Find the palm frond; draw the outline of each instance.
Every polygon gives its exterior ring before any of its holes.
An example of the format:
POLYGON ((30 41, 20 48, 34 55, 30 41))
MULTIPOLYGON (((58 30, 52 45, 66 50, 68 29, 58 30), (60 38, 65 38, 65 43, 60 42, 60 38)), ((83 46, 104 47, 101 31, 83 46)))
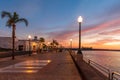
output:
POLYGON ((25 22, 26 26, 28 26, 28 21, 24 18, 22 18, 17 20, 16 19, 15 23, 20 22, 25 22))
POLYGON ((19 16, 15 11, 13 15, 13 20, 15 21, 19 19, 19 16))
POLYGON ((12 18, 12 16, 9 12, 3 11, 2 10, 1 18, 7 17, 12 18))
POLYGON ((10 19, 6 22, 6 26, 8 26, 10 28, 12 25, 12 23, 10 23, 10 19))

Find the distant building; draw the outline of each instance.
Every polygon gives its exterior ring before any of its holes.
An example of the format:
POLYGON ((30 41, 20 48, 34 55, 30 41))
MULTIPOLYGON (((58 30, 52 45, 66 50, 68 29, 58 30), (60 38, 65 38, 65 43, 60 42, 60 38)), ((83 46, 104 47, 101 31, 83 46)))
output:
MULTIPOLYGON (((39 46, 37 38, 35 36, 35 39, 31 40, 30 41, 30 45, 29 44, 29 40, 21 40, 15 39, 15 49, 21 51, 28 51, 30 46, 31 49, 32 50, 37 50, 39 46)), ((0 37, 0 48, 12 49, 12 38, 10 37, 0 37)))
POLYGON ((29 40, 18 40, 17 47, 18 45, 18 49, 16 50, 25 51, 29 51, 29 46, 31 49, 32 50, 37 50, 39 45, 38 46, 38 41, 34 40, 30 40, 30 45, 29 44, 29 40))
POLYGON ((32 51, 37 51, 40 47, 39 48, 40 44, 39 46, 39 41, 37 37, 38 36, 34 36, 34 37, 35 38, 30 40, 30 44, 29 45, 29 40, 18 40, 17 47, 18 45, 18 49, 16 50, 25 51, 29 51, 29 47, 32 51))
POLYGON ((17 50, 22 51, 28 51, 29 49, 29 44, 28 40, 18 40, 17 46, 17 50))

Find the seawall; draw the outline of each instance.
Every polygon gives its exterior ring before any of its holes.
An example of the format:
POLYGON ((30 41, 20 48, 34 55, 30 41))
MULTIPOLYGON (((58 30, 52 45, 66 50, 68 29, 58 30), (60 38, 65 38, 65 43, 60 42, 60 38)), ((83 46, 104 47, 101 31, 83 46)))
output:
POLYGON ((83 56, 80 54, 78 54, 70 53, 71 56, 79 72, 82 76, 83 79, 86 80, 107 80, 109 79, 100 72, 91 66, 83 60, 83 56))

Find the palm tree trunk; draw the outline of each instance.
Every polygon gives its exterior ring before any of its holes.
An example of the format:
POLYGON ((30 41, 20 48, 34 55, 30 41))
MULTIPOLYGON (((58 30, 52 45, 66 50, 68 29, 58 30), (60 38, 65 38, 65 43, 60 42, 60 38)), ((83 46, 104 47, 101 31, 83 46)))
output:
POLYGON ((12 30, 12 60, 16 59, 15 58, 14 56, 15 52, 15 29, 16 25, 14 24, 13 23, 12 30))

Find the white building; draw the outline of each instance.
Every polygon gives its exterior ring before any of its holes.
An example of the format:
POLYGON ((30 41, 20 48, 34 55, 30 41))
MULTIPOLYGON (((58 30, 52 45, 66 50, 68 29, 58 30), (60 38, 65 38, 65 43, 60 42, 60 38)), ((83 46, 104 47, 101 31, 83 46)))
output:
MULTIPOLYGON (((38 40, 30 40, 30 46, 29 44, 29 40, 21 40, 15 39, 15 48, 16 50, 25 51, 29 51, 29 46, 31 49, 32 50, 37 50, 39 45, 38 44, 38 40)), ((3 48, 12 49, 12 38, 10 37, 0 37, 0 48, 3 48)))
POLYGON ((37 50, 39 45, 38 46, 38 41, 32 40, 31 39, 29 44, 29 40, 18 40, 17 47, 18 45, 18 49, 16 50, 20 50, 29 51, 29 46, 31 50, 37 50))

